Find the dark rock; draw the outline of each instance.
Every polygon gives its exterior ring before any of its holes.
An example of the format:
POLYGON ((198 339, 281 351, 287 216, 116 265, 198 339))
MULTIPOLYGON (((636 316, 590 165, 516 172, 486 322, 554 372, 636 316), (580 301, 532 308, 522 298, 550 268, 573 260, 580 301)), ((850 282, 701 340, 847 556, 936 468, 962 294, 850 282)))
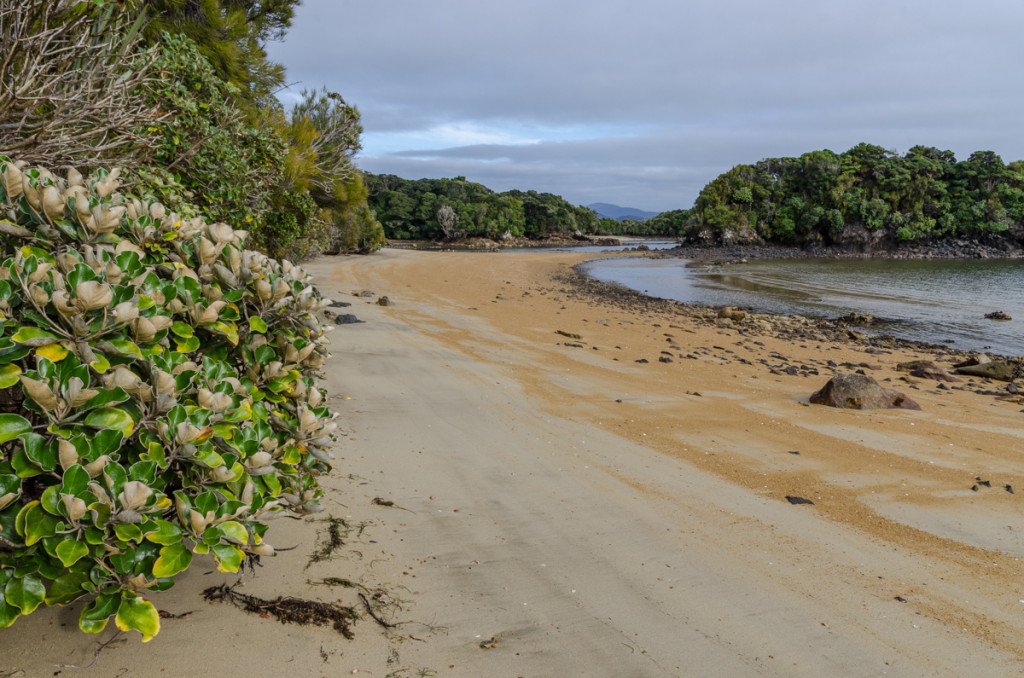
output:
POLYGON ((377 305, 386 307, 391 305, 390 299, 386 296, 382 296, 376 301, 377 305))
POLYGON ((1008 321, 1012 320, 1010 315, 1003 311, 997 311, 995 312, 988 313, 983 316, 987 319, 1001 321, 1008 321))
POLYGON ((637 363, 643 364, 647 364, 649 361, 646 359, 639 359, 634 361, 637 363))
POLYGON ((800 504, 812 505, 815 503, 808 499, 798 496, 786 495, 786 499, 790 504, 795 505, 802 505, 800 504))
POLYGON ((943 382, 961 382, 962 380, 949 374, 940 368, 918 368, 910 372, 911 376, 943 382))
POLYGON ((1014 494, 1014 490, 1011 484, 1005 484, 1005 489, 1008 493, 1013 494, 1014 494))
POLYGON ((343 324, 352 324, 366 322, 359 319, 353 314, 338 314, 335 319, 336 324, 342 325, 343 324))
POLYGON ((1024 376, 1024 359, 1016 358, 1015 359, 997 360, 971 366, 960 367, 955 370, 959 374, 988 378, 1003 381, 1013 381, 1024 376))
POLYGON ((896 367, 897 371, 913 372, 916 370, 940 370, 941 368, 934 362, 930 360, 915 360, 911 361, 898 363, 896 367))
POLYGON ((354 296, 365 298, 371 298, 375 296, 374 292, 367 290, 365 290, 354 294, 354 296))
POLYGON ((662 363, 673 363, 673 359, 664 356, 660 356, 658 360, 662 363))
POLYGON ((328 308, 337 308, 350 307, 352 304, 349 302, 336 301, 332 301, 328 308))
POLYGON ((901 393, 894 390, 885 388, 872 378, 861 374, 840 374, 833 377, 825 386, 810 397, 811 403, 841 408, 858 409, 896 408, 918 410, 922 409, 918 404, 901 393))

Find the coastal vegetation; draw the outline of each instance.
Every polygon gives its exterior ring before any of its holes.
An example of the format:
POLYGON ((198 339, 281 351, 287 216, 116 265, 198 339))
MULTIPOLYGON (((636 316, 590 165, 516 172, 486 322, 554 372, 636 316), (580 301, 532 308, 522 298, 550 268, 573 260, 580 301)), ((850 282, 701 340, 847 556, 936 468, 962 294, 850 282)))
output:
POLYGON ((361 124, 357 109, 327 90, 308 90, 289 112, 273 96, 285 84, 283 68, 267 60, 264 44, 287 31, 297 0, 252 3, 235 0, 175 0, 104 2, 97 0, 64 0, 52 3, 13 0, 0 6, 0 36, 6 52, 0 77, 18 86, 0 91, 0 150, 27 162, 89 171, 103 167, 120 166, 126 183, 136 195, 150 195, 181 214, 241 224, 251 233, 251 243, 270 255, 299 259, 323 251, 370 252, 383 245, 383 231, 368 209, 362 177, 351 160, 360 147, 361 124))
POLYGON ((515 190, 498 193, 478 183, 467 181, 465 177, 409 180, 392 175, 378 175, 366 174, 366 183, 369 193, 369 205, 382 225, 387 239, 413 239, 448 240, 463 238, 486 238, 497 240, 513 237, 536 239, 571 236, 576 233, 588 235, 668 235, 660 230, 665 222, 653 221, 622 221, 600 217, 590 208, 572 205, 561 197, 550 193, 515 190))
POLYGON ((325 332, 315 314, 327 304, 312 291, 309 277, 298 267, 243 247, 248 233, 225 224, 184 217, 156 201, 119 193, 119 171, 98 170, 86 176, 72 169, 62 176, 0 156, 0 380, 0 629, 45 605, 64 605, 87 596, 77 623, 84 632, 99 633, 113 617, 120 630, 138 630, 146 642, 159 631, 159 615, 145 593, 167 589, 198 555, 210 555, 220 572, 237 572, 245 561, 275 552, 263 539, 267 516, 280 511, 307 513, 318 509, 316 475, 329 470, 336 425, 315 376, 327 357, 325 332))
POLYGON ((113 618, 118 629, 140 631, 144 642, 159 632, 160 616, 147 594, 169 588, 197 555, 210 557, 220 572, 233 572, 275 551, 264 539, 267 517, 283 511, 302 514, 319 510, 316 476, 330 469, 336 425, 316 378, 327 355, 325 330, 316 315, 325 305, 300 267, 267 254, 298 259, 322 250, 371 251, 383 244, 383 232, 367 207, 363 178, 352 162, 361 132, 358 111, 333 91, 307 91, 289 114, 272 98, 284 72, 266 59, 263 44, 286 30, 297 1, 177 0, 106 2, 102 0, 12 1, 0 5, 1 76, 6 86, 0 90, 0 629, 40 607, 84 601, 77 623, 84 632, 99 633, 113 618))
POLYGON ((796 158, 768 158, 751 165, 738 165, 712 181, 702 190, 685 219, 679 234, 689 239, 711 243, 764 242, 805 246, 830 245, 851 248, 891 247, 901 242, 961 237, 975 238, 1019 233, 1024 223, 1024 161, 1006 163, 992 151, 973 152, 967 160, 958 161, 952 152, 915 145, 904 155, 864 142, 838 155, 829 150, 813 151, 796 158))

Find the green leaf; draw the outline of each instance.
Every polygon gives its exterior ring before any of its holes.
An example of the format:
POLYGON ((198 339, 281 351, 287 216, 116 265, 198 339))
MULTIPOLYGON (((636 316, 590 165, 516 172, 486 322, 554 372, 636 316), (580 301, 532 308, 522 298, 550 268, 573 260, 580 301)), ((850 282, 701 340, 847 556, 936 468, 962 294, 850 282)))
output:
POLYGON ((12 341, 32 347, 38 347, 57 342, 61 338, 50 332, 35 327, 27 326, 22 326, 12 337, 12 341))
POLYGON ((43 491, 40 501, 43 508, 46 512, 57 517, 61 515, 60 510, 62 503, 59 496, 61 487, 60 485, 51 485, 43 491))
POLYGON ((14 623, 21 614, 21 610, 18 608, 5 602, 0 603, 0 629, 8 628, 14 623))
POLYGON ((183 571, 188 568, 192 560, 192 554, 187 547, 180 543, 164 546, 160 551, 160 555, 153 564, 152 572, 155 577, 171 577, 183 571))
POLYGON ((44 472, 33 462, 29 458, 24 450, 20 448, 15 450, 10 460, 12 466, 14 470, 20 478, 30 478, 44 472))
POLYGON ((102 348, 111 350, 125 357, 135 357, 139 359, 143 358, 141 351, 137 345, 133 342, 125 339, 111 339, 101 344, 102 348))
POLYGON ((44 601, 47 606, 59 605, 63 606, 87 593, 83 586, 88 580, 87 568, 70 571, 54 580, 50 585, 44 601))
POLYGON ((32 426, 28 420, 21 416, 16 414, 4 413, 0 415, 0 444, 21 436, 32 431, 32 426))
POLYGON ((143 535, 141 527, 137 524, 129 523, 121 523, 114 526, 115 533, 119 539, 125 542, 141 542, 143 535))
POLYGON ((22 436, 26 456, 36 465, 44 471, 51 471, 56 468, 58 461, 56 446, 50 445, 48 441, 43 436, 33 433, 27 433, 22 436))
POLYGON ((115 408, 100 408, 89 413, 85 420, 85 425, 95 428, 113 429, 121 432, 125 437, 130 436, 134 428, 135 423, 129 413, 123 410, 115 408))
POLYGON ((39 501, 34 501, 26 505, 19 513, 17 519, 21 524, 22 528, 18 533, 25 538, 25 544, 29 546, 46 537, 54 536, 60 523, 57 518, 46 513, 41 506, 39 501))
POLYGON ((18 377, 22 372, 21 368, 17 364, 12 363, 0 366, 0 390, 17 384, 19 380, 18 377))
POLYGON ((62 492, 84 498, 86 494, 88 485, 90 481, 90 477, 87 471, 80 464, 73 464, 66 469, 63 475, 62 486, 62 492))
POLYGON ((221 530, 223 537, 237 544, 246 545, 249 540, 249 536, 245 527, 236 521, 226 521, 217 525, 221 530))
POLYGON ((181 341, 176 341, 176 350, 180 353, 190 353, 199 349, 201 344, 201 343, 198 337, 193 336, 193 337, 188 338, 181 341))
POLYGON ((116 615, 115 622, 118 628, 123 631, 136 630, 143 634, 142 642, 148 642, 160 631, 160 624, 159 615, 153 604, 139 597, 125 597, 122 601, 116 615))
POLYGON ((217 563, 217 570, 223 573, 237 573, 246 555, 236 546, 227 544, 218 544, 211 547, 217 563))
POLYGON ((266 333, 268 328, 268 327, 265 321, 258 317, 249 317, 249 323, 250 331, 258 333, 266 333))
POLYGON ((111 366, 109 360, 101 353, 97 351, 93 351, 96 359, 94 361, 89 363, 89 367, 95 370, 98 374, 102 374, 109 370, 111 366))
POLYGON ((194 329, 186 323, 179 321, 174 321, 171 326, 171 332, 179 337, 186 339, 190 338, 194 336, 194 329))
POLYGON ((86 633, 99 633, 105 628, 110 616, 116 613, 121 603, 121 593, 102 594, 84 608, 79 619, 79 628, 86 633))
POLYGON ((57 557, 61 560, 65 567, 69 567, 89 553, 89 549, 87 545, 79 541, 63 540, 56 548, 57 557))
POLYGON ((25 575, 24 577, 11 579, 4 588, 4 598, 7 603, 20 609, 22 615, 27 615, 34 611, 43 601, 46 593, 42 580, 32 575, 25 575))
POLYGON ((82 411, 124 402, 130 399, 129 394, 125 392, 122 388, 118 387, 112 390, 104 389, 96 389, 99 393, 80 407, 82 411))
POLYGON ((156 526, 156 529, 145 534, 145 539, 157 544, 168 546, 180 542, 182 537, 182 531, 180 527, 171 522, 160 519, 154 519, 153 522, 156 526))

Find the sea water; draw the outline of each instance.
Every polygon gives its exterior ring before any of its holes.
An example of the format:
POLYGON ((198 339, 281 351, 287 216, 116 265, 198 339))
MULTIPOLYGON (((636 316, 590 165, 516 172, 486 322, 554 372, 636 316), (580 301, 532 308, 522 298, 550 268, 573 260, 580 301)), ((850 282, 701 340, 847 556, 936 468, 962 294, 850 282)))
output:
POLYGON ((698 304, 739 306, 753 311, 835 318, 854 312, 883 320, 869 331, 959 348, 1014 356, 1024 354, 1024 259, 891 260, 887 259, 803 259, 755 260, 745 263, 713 265, 677 259, 616 258, 589 262, 585 272, 600 280, 618 283, 651 296, 698 304), (1011 321, 988 320, 984 315, 999 310, 1011 315, 1011 321))

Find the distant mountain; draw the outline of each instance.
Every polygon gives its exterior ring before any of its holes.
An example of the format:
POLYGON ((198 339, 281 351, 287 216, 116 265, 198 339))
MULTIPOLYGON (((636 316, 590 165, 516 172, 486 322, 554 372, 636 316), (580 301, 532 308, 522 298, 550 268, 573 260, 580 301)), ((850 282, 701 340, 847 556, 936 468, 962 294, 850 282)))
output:
POLYGON ((629 219, 631 220, 642 221, 657 215, 659 212, 651 212, 629 207, 624 207, 612 204, 604 203, 593 203, 585 206, 595 211, 600 217, 613 219, 621 221, 629 219))

